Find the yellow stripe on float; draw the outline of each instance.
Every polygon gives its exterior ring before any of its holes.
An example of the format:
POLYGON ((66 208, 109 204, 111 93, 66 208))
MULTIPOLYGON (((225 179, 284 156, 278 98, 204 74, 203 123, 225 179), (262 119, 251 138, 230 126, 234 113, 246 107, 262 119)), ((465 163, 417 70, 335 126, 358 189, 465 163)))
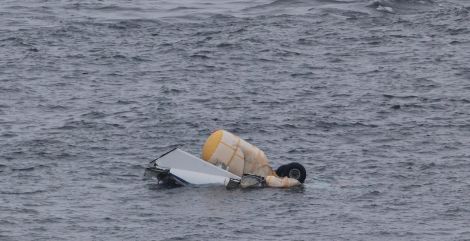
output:
POLYGON ((210 159, 215 152, 218 146, 221 141, 223 134, 223 130, 218 130, 213 133, 210 136, 206 141, 203 147, 203 151, 202 158, 207 161, 210 159))

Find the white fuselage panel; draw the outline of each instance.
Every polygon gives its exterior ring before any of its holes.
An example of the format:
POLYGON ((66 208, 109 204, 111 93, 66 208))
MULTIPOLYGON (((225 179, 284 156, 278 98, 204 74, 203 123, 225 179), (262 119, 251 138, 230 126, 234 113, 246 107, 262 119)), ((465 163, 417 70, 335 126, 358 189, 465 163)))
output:
POLYGON ((160 167, 170 169, 170 173, 183 180, 191 184, 223 184, 231 178, 234 179, 240 179, 240 177, 212 164, 179 149, 175 149, 161 157, 156 160, 156 164, 160 167))

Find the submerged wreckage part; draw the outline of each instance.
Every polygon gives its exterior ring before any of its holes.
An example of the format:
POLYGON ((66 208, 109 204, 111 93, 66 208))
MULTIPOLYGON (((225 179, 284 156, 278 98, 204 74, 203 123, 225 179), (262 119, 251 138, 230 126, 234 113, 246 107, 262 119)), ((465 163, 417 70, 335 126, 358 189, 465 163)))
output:
POLYGON ((170 187, 176 187, 184 185, 188 183, 171 174, 169 169, 163 169, 153 166, 149 166, 145 171, 144 176, 147 177, 152 178, 157 178, 159 184, 161 184, 170 187))
POLYGON ((160 183, 171 186, 178 186, 192 184, 196 185, 209 184, 226 185, 230 183, 230 179, 236 180, 240 180, 240 177, 213 165, 205 161, 179 149, 173 149, 151 162, 146 170, 145 175, 148 176, 156 177, 160 183))
POLYGON ((264 178, 260 176, 252 175, 246 174, 248 175, 243 175, 240 181, 240 187, 245 188, 263 187, 267 185, 266 184, 265 178, 264 178))

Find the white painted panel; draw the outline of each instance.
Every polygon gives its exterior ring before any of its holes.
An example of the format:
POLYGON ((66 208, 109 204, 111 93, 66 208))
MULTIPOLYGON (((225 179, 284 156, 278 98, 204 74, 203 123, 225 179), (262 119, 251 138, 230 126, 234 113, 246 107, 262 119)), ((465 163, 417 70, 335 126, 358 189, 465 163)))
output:
POLYGON ((230 178, 239 179, 241 178, 227 171, 190 154, 179 149, 176 149, 163 156, 156 160, 156 164, 160 167, 172 169, 176 169, 189 171, 204 174, 216 176, 220 176, 226 178, 230 178))
POLYGON ((230 180, 228 179, 230 178, 226 177, 217 175, 212 175, 199 172, 195 172, 181 169, 171 168, 169 172, 181 179, 191 184, 195 184, 199 185, 204 184, 219 184, 223 185, 230 180))

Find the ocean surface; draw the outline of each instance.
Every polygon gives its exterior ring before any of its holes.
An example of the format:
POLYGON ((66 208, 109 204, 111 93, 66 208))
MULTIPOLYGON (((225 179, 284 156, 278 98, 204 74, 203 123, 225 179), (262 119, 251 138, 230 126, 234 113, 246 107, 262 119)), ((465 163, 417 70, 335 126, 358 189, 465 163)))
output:
POLYGON ((470 240, 470 1, 464 0, 190 0, 168 1, 134 0, 2 0, 0 6, 0 240, 470 240), (295 161, 306 166, 308 176, 304 187, 289 189, 228 190, 212 186, 167 189, 142 176, 148 162, 176 146, 199 157, 205 139, 216 129, 227 129, 263 149, 274 167, 295 161))

